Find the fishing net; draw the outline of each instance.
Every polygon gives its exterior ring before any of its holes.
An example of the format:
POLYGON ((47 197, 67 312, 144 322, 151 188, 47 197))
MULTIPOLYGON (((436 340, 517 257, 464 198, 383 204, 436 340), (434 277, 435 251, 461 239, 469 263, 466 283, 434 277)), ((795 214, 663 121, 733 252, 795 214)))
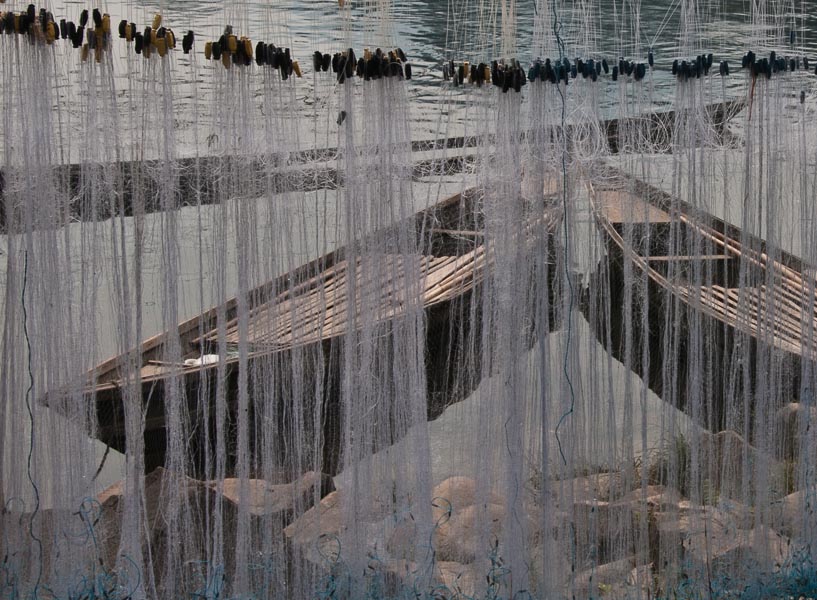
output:
POLYGON ((278 0, 262 5, 247 2, 149 8, 128 1, 105 6, 0 4, 0 240, 3 320, 0 359, 0 596, 7 598, 800 598, 817 594, 814 558, 815 281, 813 77, 817 59, 805 7, 757 2, 744 16, 719 3, 450 1, 409 7, 383 0, 300 3, 278 0), (445 34, 425 48, 411 48, 420 17, 445 34))

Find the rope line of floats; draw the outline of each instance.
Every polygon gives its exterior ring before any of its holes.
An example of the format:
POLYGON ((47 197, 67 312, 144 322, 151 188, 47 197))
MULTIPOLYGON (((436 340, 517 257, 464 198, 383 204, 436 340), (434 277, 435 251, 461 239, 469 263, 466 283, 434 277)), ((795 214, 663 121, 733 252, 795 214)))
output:
MULTIPOLYGON (((579 78, 595 82, 604 75, 615 81, 642 81, 655 66, 653 50, 649 50, 646 62, 629 60, 621 57, 611 66, 606 59, 577 58, 572 63, 568 58, 535 60, 527 70, 515 59, 479 63, 446 61, 442 66, 442 79, 457 88, 469 84, 479 87, 491 84, 505 92, 518 92, 529 83, 537 82, 566 85, 579 78)), ((32 44, 52 45, 59 40, 69 41, 74 49, 79 49, 82 61, 89 60, 92 53, 96 62, 101 62, 105 52, 111 48, 112 30, 110 15, 97 9, 82 10, 77 23, 64 19, 56 20, 49 10, 29 4, 26 10, 19 12, 0 12, 0 34, 26 36, 32 44)), ((279 71, 282 80, 303 76, 299 61, 293 58, 290 49, 259 41, 254 45, 249 37, 236 35, 229 24, 219 39, 204 42, 203 54, 206 60, 220 62, 225 68, 249 66, 253 63, 279 71)), ((367 81, 385 78, 412 79, 412 67, 402 49, 382 50, 365 48, 359 59, 352 48, 333 54, 314 51, 312 65, 314 72, 332 72, 340 84, 355 76, 367 81)), ((171 28, 163 26, 161 14, 156 14, 150 24, 140 31, 136 24, 125 19, 118 22, 118 37, 134 45, 134 52, 147 58, 156 55, 162 58, 177 47, 177 36, 171 28)), ((752 77, 752 90, 758 78, 771 79, 774 75, 811 69, 807 56, 780 56, 774 51, 762 59, 750 50, 742 57, 741 66, 752 77)), ((671 72, 679 82, 708 77, 714 63, 713 53, 686 59, 678 58, 672 62, 671 72)), ((195 33, 189 29, 182 38, 182 52, 189 55, 194 49, 195 33)), ((728 61, 719 61, 717 73, 722 77, 731 75, 728 61)), ((790 31, 789 42, 795 44, 795 31, 790 31)), ((804 101, 805 93, 801 91, 800 102, 804 101)), ((817 63, 813 72, 817 76, 817 63)))

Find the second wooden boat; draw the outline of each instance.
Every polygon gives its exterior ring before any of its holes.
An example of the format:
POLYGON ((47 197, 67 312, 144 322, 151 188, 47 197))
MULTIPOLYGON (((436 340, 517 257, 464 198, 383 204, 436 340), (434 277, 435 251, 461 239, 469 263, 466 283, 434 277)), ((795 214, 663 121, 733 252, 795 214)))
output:
POLYGON ((640 375, 646 373, 649 385, 658 395, 686 410, 694 396, 698 396, 695 406, 702 407, 701 424, 716 431, 735 426, 736 413, 744 409, 728 406, 728 398, 752 398, 767 386, 777 386, 792 401, 798 396, 802 361, 817 359, 817 320, 814 312, 815 272, 796 257, 780 250, 770 251, 763 240, 662 191, 615 170, 604 174, 602 186, 588 184, 596 223, 605 240, 608 258, 600 276, 609 277, 610 323, 614 354, 640 375), (645 281, 647 293, 648 331, 642 331, 638 306, 643 285, 645 281), (627 305, 631 311, 631 356, 627 357, 625 324, 627 305), (625 299, 628 269, 631 275, 632 303, 625 299), (649 344, 649 366, 642 364, 642 344, 649 344), (765 378, 756 371, 761 364, 770 370, 765 378), (670 351, 677 364, 667 369, 670 351))

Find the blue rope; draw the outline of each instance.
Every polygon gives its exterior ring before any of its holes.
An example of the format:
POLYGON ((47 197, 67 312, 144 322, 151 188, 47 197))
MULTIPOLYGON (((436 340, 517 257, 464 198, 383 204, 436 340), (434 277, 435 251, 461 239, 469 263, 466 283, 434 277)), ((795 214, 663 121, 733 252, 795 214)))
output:
MULTIPOLYGON (((559 431, 566 418, 574 412, 575 402, 575 392, 568 368, 571 337, 572 337, 572 313, 574 302, 574 290, 570 275, 569 258, 569 247, 567 213, 567 169, 566 162, 567 158, 566 115, 566 101, 561 84, 556 84, 561 100, 561 128, 564 139, 561 159, 563 188, 562 197, 564 244, 564 269, 569 291, 569 303, 567 315, 567 336, 563 364, 563 372, 570 391, 570 408, 561 415, 554 432, 563 464, 567 464, 559 435, 559 431)), ((559 54, 559 62, 564 59, 564 42, 560 35, 562 25, 558 17, 554 0, 553 5, 553 32, 556 38, 559 54)))
POLYGON ((39 512, 40 504, 40 496, 39 489, 33 477, 32 470, 32 464, 35 441, 35 425, 33 411, 31 403, 31 395, 34 385, 34 379, 32 367, 32 352, 27 321, 26 297, 28 273, 28 250, 24 249, 24 264, 22 286, 22 296, 23 328, 27 351, 27 367, 29 382, 25 395, 25 401, 30 423, 30 441, 27 459, 27 477, 33 489, 35 498, 35 505, 29 519, 29 535, 35 541, 38 553, 37 560, 37 574, 35 584, 32 593, 32 598, 37 598, 42 576, 42 557, 43 551, 41 539, 34 533, 34 522, 39 512))

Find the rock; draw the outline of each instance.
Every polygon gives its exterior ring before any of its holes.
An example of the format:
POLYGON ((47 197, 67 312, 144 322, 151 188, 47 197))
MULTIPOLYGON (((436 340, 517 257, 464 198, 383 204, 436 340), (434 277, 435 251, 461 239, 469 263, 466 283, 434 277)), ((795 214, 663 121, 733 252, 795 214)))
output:
POLYGON ((478 558, 482 558, 488 556, 501 533, 502 523, 505 513, 505 507, 501 504, 491 503, 486 505, 472 505, 452 513, 450 520, 439 526, 434 533, 434 546, 439 560, 460 562, 466 564, 474 562, 478 558))
POLYGON ((573 504, 572 521, 572 530, 575 537, 575 544, 576 558, 579 568, 584 568, 587 564, 606 563, 609 556, 609 544, 611 535, 610 526, 610 517, 611 511, 609 502, 603 501, 579 501, 573 504))
POLYGON ((781 450, 781 457, 786 460, 797 460, 799 454, 800 436, 810 427, 817 426, 817 408, 813 407, 808 408, 800 403, 789 403, 778 409, 775 415, 775 427, 780 441, 778 445, 781 450))
POLYGON ((432 500, 433 514, 435 522, 439 522, 450 510, 452 514, 464 508, 477 503, 489 503, 502 504, 503 500, 494 493, 489 491, 487 498, 477 498, 477 482, 472 478, 461 476, 453 476, 436 485, 432 492, 432 500))
MULTIPOLYGON (((340 558, 341 562, 351 556, 360 557, 366 553, 362 550, 370 551, 378 563, 384 562, 389 563, 392 557, 386 555, 386 541, 395 524, 394 507, 384 500, 368 498, 365 502, 355 498, 350 503, 345 491, 341 489, 331 493, 288 525, 284 530, 284 534, 294 552, 313 565, 323 569, 340 558), (352 511, 356 512, 357 520, 354 528, 350 527, 348 520, 352 511), (353 542, 362 545, 357 551, 351 550, 353 542)), ((391 567, 383 567, 390 573, 394 572, 391 567)), ((398 563, 404 565, 405 561, 398 563)))
POLYGON ((573 504, 573 526, 577 559, 580 567, 595 563, 609 563, 623 556, 638 554, 643 539, 647 544, 648 560, 657 559, 658 536, 656 515, 662 507, 673 505, 672 501, 677 502, 678 496, 665 490, 659 486, 651 486, 647 490, 648 496, 646 505, 642 504, 641 491, 634 491, 616 502, 581 501, 573 504))
MULTIPOLYGON (((206 550, 213 523, 212 516, 208 523, 204 506, 215 507, 218 494, 205 482, 176 474, 163 468, 159 467, 144 477, 145 503, 144 512, 149 533, 150 555, 145 547, 144 556, 153 556, 153 571, 157 589, 167 596, 177 594, 179 589, 165 587, 179 582, 163 582, 168 554, 168 542, 178 536, 173 534, 171 527, 185 527, 189 529, 183 535, 184 543, 178 545, 178 564, 192 563, 199 564, 206 560, 207 554, 206 550), (180 512, 176 523, 169 523, 172 507, 171 501, 176 502, 180 512)), ((98 534, 100 547, 113 557, 118 552, 125 501, 122 491, 109 488, 107 498, 102 504, 102 522, 105 526, 98 534)), ((239 517, 237 509, 230 501, 222 504, 222 515, 224 548, 234 548, 239 517)), ((232 573, 234 566, 234 553, 224 552, 224 573, 232 573)))
MULTIPOLYGON (((251 552, 263 547, 278 553, 285 551, 283 527, 313 503, 316 492, 320 495, 333 487, 331 477, 313 472, 308 472, 294 482, 287 484, 270 484, 258 479, 249 480, 246 513, 240 512, 240 479, 226 479, 221 485, 213 481, 202 481, 178 475, 159 467, 144 478, 145 501, 144 512, 150 540, 150 554, 153 558, 153 570, 158 589, 169 595, 178 594, 181 590, 162 588, 162 576, 165 572, 168 542, 175 537, 169 527, 187 527, 179 552, 179 564, 203 564, 207 557, 206 549, 211 541, 215 520, 212 512, 220 501, 225 574, 229 577, 233 573, 235 557, 234 549, 240 525, 246 527, 251 552), (167 523, 175 501, 180 511, 178 520, 173 524, 167 523)), ((98 495, 102 509, 96 533, 101 552, 113 560, 119 548, 124 507, 124 482, 117 482, 98 495)), ((147 547, 143 554, 148 557, 147 547)))
POLYGON ((416 522, 412 519, 406 519, 395 527, 388 539, 386 547, 391 557, 398 559, 415 560, 417 529, 416 522))
MULTIPOLYGON (((500 536, 505 510, 504 504, 491 503, 486 505, 471 505, 452 512, 450 518, 446 516, 440 519, 429 539, 430 545, 436 553, 437 560, 469 564, 480 558, 488 557, 492 546, 500 536)), ((406 519, 395 528, 389 537, 386 546, 390 557, 414 561, 416 550, 419 544, 417 539, 418 531, 417 525, 413 519, 406 519)))
POLYGON ((777 502, 772 504, 770 508, 770 525, 783 535, 796 539, 809 535, 817 526, 817 488, 812 487, 792 493, 786 496, 777 502))
POLYGON ((759 526, 752 530, 736 531, 712 521, 706 531, 700 531, 689 536, 683 543, 684 558, 687 569, 687 575, 691 578, 707 576, 712 577, 728 576, 740 581, 748 568, 755 573, 773 573, 784 563, 790 543, 789 539, 764 526, 759 526))
POLYGON ((322 564, 325 558, 331 560, 336 560, 338 548, 337 539, 342 532, 343 522, 341 507, 341 491, 334 491, 326 496, 315 506, 309 509, 284 529, 284 533, 294 547, 300 549, 307 559, 316 564, 322 564))
POLYGON ((759 573, 772 573, 785 559, 790 543, 789 539, 763 525, 753 526, 754 517, 751 510, 741 504, 730 501, 723 501, 717 506, 703 506, 681 501, 677 510, 656 514, 660 553, 653 563, 665 589, 671 589, 681 581, 704 582, 727 577, 737 581, 754 575, 750 569, 759 573))
POLYGON ((436 570, 435 574, 439 584, 445 586, 452 596, 457 598, 461 597, 466 598, 475 597, 478 592, 477 585, 481 583, 482 577, 477 571, 474 565, 464 565, 460 563, 452 561, 440 561, 436 563, 436 570))
MULTIPOLYGON (((490 543, 486 542, 484 552, 479 548, 484 517, 489 539, 495 539, 499 534, 505 509, 501 504, 490 503, 483 506, 472 504, 452 511, 449 519, 447 511, 440 524, 430 536, 431 545, 428 556, 415 556, 417 549, 422 547, 417 538, 419 528, 410 514, 395 524, 393 514, 383 516, 384 508, 376 506, 362 511, 363 519, 358 525, 364 532, 366 546, 372 558, 365 571, 365 577, 378 581, 378 589, 384 594, 395 592, 408 582, 416 584, 419 580, 430 586, 445 586, 451 591, 459 590, 460 594, 472 594, 491 568, 484 557, 490 552, 490 543), (427 566, 434 558, 433 573, 427 566), (384 534, 387 542, 381 544, 384 534)), ((344 490, 338 490, 331 493, 292 522, 283 532, 293 548, 303 558, 322 569, 331 570, 333 563, 344 564, 341 543, 349 532, 344 521, 344 490)), ((472 500, 474 487, 466 478, 448 482, 446 491, 438 487, 437 492, 445 491, 460 502, 472 500)))
POLYGON ((97 499, 101 505, 108 499, 114 496, 120 496, 124 494, 124 480, 120 480, 111 485, 97 495, 97 499))
MULTIPOLYGON (((271 484, 262 479, 249 479, 247 485, 249 495, 247 509, 250 514, 256 516, 280 516, 284 524, 288 524, 294 517, 303 513, 306 508, 314 504, 313 498, 317 487, 319 499, 334 491, 334 483, 330 475, 309 471, 296 480, 286 484, 271 484)), ((240 507, 240 478, 226 478, 223 482, 211 481, 201 482, 187 477, 189 482, 196 482, 218 492, 236 508, 240 507)), ((97 498, 101 505, 112 497, 121 497, 124 492, 124 481, 120 480, 98 494, 97 498)), ((156 490, 156 482, 165 479, 167 472, 160 466, 145 478, 146 496, 148 487, 153 487, 151 493, 157 492, 162 493, 161 486, 156 490)))
MULTIPOLYGON (((89 534, 92 530, 98 532, 104 528, 98 524, 99 510, 88 503, 83 503, 83 512, 53 509, 42 509, 32 514, 23 503, 11 500, 0 511, 0 552, 2 559, 0 568, 3 584, 2 598, 15 598, 14 587, 35 577, 35 565, 41 565, 43 574, 47 578, 51 572, 80 572, 96 569, 101 572, 112 569, 114 557, 103 548, 97 548, 89 534), (42 544, 41 548, 36 545, 31 535, 30 527, 42 544), (97 520, 98 529, 92 526, 97 520)), ((63 580, 50 585, 58 593, 63 580)), ((49 590, 52 597, 57 595, 49 590)))
POLYGON ((638 488, 628 493, 616 501, 616 503, 623 504, 629 504, 635 509, 640 507, 642 501, 645 501, 647 507, 654 510, 666 510, 679 504, 682 500, 680 495, 677 490, 660 485, 648 485, 644 490, 638 488))
POLYGON ((656 598, 655 583, 651 565, 634 566, 637 558, 633 556, 595 567, 582 572, 576 577, 575 588, 566 590, 565 597, 580 598, 594 598, 604 600, 629 600, 637 598, 656 598))
MULTIPOLYGON (((270 484, 261 479, 248 479, 248 511, 254 516, 279 516, 285 525, 304 512, 306 508, 313 505, 316 491, 321 499, 335 490, 332 478, 325 474, 309 471, 295 481, 287 484, 270 484)), ((214 480, 206 483, 213 489, 220 490, 224 497, 233 503, 236 507, 240 506, 241 483, 239 479, 227 478, 220 487, 214 480)))
POLYGON ((652 564, 634 567, 630 573, 627 580, 627 585, 630 590, 638 590, 641 592, 635 597, 639 597, 651 598, 656 597, 652 564))
POLYGON ((738 539, 754 527, 754 516, 751 509, 735 501, 723 500, 716 506, 706 506, 695 504, 687 500, 682 500, 675 508, 656 513, 658 551, 651 555, 655 573, 662 579, 664 585, 672 586, 677 585, 685 574, 684 569, 692 565, 699 565, 700 556, 688 555, 687 549, 698 550, 701 542, 716 544, 732 539, 738 539))
POLYGON ((622 474, 617 472, 607 472, 561 480, 550 480, 546 482, 549 500, 545 501, 541 494, 544 487, 543 482, 538 483, 539 503, 550 506, 554 503, 561 507, 569 507, 573 501, 581 501, 608 500, 626 493, 622 474))
POLYGON ((726 499, 722 499, 715 508, 719 511, 723 518, 739 530, 747 530, 753 528, 755 523, 755 517, 753 509, 735 500, 726 499))
POLYGON ((573 597, 578 598, 609 598, 614 589, 618 592, 626 585, 631 573, 635 566, 635 557, 628 557, 581 571, 575 578, 573 597))
POLYGON ((751 529, 754 525, 754 513, 752 509, 736 501, 724 499, 716 506, 708 506, 695 504, 688 500, 682 500, 673 507, 665 506, 661 512, 656 513, 656 517, 660 530, 670 526, 684 532, 689 531, 690 524, 698 522, 706 518, 715 519, 719 522, 727 524, 733 528, 742 530, 751 529))
MULTIPOLYGON (((83 578, 94 574, 93 586, 117 586, 118 557, 125 507, 124 482, 119 482, 106 489, 93 500, 87 499, 73 510, 40 510, 34 518, 35 532, 43 541, 42 567, 50 592, 60 597, 84 593, 81 586, 87 584, 83 578), (54 573, 76 573, 76 579, 66 578, 47 579, 54 573), (60 589, 60 585, 80 586, 73 591, 60 589)), ((169 597, 183 594, 184 590, 169 587, 163 579, 169 555, 167 543, 175 537, 174 543, 179 542, 172 555, 180 564, 200 564, 207 559, 206 547, 211 532, 202 507, 215 504, 215 493, 202 482, 186 477, 179 477, 161 467, 145 476, 144 516, 149 538, 143 545, 144 576, 152 570, 152 577, 160 596, 169 597), (179 519, 174 525, 168 522, 170 499, 177 503, 186 519, 179 519), (173 536, 170 526, 187 529, 179 536, 173 536)), ((26 572, 15 567, 14 560, 20 560, 24 566, 36 564, 37 556, 31 554, 32 544, 28 531, 30 515, 26 513, 2 515, 2 539, 17 551, 6 560, 11 561, 11 569, 26 572)), ((236 511, 231 503, 225 503, 222 514, 224 526, 224 548, 235 547, 236 511)), ((93 594, 113 596, 122 590, 94 588, 93 594)), ((231 573, 234 559, 231 553, 225 552, 225 573, 231 573)))
POLYGON ((557 535, 552 539, 543 540, 532 548, 530 563, 530 578, 533 596, 535 598, 548 598, 559 597, 575 570, 575 566, 571 564, 572 554, 563 550, 573 544, 572 536, 564 535, 557 535))
POLYGON ((747 442, 737 432, 726 430, 713 435, 708 432, 700 433, 692 442, 698 444, 700 488, 705 496, 705 501, 709 504, 717 504, 721 497, 737 500, 743 499, 744 460, 748 466, 748 477, 750 486, 755 484, 755 473, 761 472, 770 474, 768 484, 772 486, 772 493, 780 493, 785 487, 784 477, 785 473, 784 465, 747 442))

